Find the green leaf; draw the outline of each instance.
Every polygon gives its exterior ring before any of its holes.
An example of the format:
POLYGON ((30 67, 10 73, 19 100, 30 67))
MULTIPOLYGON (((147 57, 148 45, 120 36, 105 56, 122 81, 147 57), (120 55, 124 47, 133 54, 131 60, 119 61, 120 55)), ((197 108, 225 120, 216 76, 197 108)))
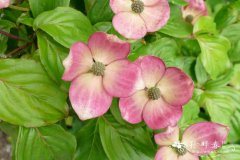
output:
MULTIPOLYGON (((215 94, 222 95, 222 99, 224 99, 229 102, 226 104, 225 104, 227 109, 227 106, 229 109, 234 108, 234 113, 230 118, 230 122, 225 124, 226 126, 227 124, 230 128, 230 132, 228 136, 228 141, 231 142, 236 142, 240 140, 240 136, 239 138, 240 132, 240 105, 239 107, 240 101, 240 92, 233 88, 229 87, 222 87, 220 88, 215 88, 213 91, 217 93, 215 94)), ((219 117, 226 118, 224 117, 229 118, 226 113, 226 115, 219 117)))
POLYGON ((98 31, 106 32, 106 33, 112 30, 113 28, 112 23, 110 22, 98 22, 100 23, 96 23, 94 26, 94 28, 98 31))
POLYGON ((97 119, 93 120, 88 121, 86 125, 80 129, 78 133, 76 133, 77 140, 78 144, 77 151, 74 159, 79 160, 107 160, 107 157, 104 151, 103 147, 101 143, 99 132, 99 120, 97 119))
POLYGON ((209 156, 212 158, 209 160, 239 160, 240 154, 240 145, 232 144, 227 144, 229 145, 225 145, 218 150, 214 152, 212 152, 209 156))
POLYGON ((148 160, 152 160, 154 156, 156 151, 154 147, 150 137, 148 133, 142 128, 141 127, 135 128, 124 126, 123 126, 115 121, 112 116, 107 116, 107 115, 101 118, 100 117, 99 123, 100 135, 103 147, 109 159, 114 160, 127 160, 134 159, 148 160))
POLYGON ((48 11, 43 13, 36 18, 34 22, 34 29, 40 29, 44 31, 50 35, 53 39, 65 47, 68 48, 74 43, 78 41, 82 41, 86 42, 91 34, 94 32, 93 26, 90 23, 86 16, 84 15, 80 12, 74 9, 65 7, 60 7, 50 11, 48 11))
POLYGON ((239 1, 237 2, 238 1, 234 2, 233 2, 227 5, 223 5, 223 6, 217 13, 214 20, 216 22, 217 26, 218 29, 222 29, 229 25, 234 23, 234 22, 238 21, 238 19, 240 8, 239 1))
POLYGON ((34 18, 33 20, 32 16, 31 18, 29 14, 25 13, 24 13, 17 19, 17 23, 19 23, 32 27, 33 25, 34 18))
POLYGON ((234 67, 234 72, 230 82, 230 84, 238 90, 240 90, 240 64, 236 64, 234 67))
POLYGON ((228 136, 228 141, 233 143, 234 142, 238 142, 240 139, 239 134, 240 136, 240 107, 238 107, 234 114, 231 118, 231 121, 229 126, 230 128, 230 132, 228 136))
POLYGON ((94 24, 98 22, 109 21, 111 21, 113 16, 113 13, 109 5, 109 0, 85 0, 85 3, 87 4, 91 4, 91 5, 86 7, 89 9, 88 14, 88 16, 91 22, 94 24), (86 2, 87 1, 92 1, 90 2, 86 2))
POLYGON ((205 3, 207 4, 208 8, 214 10, 215 12, 219 10, 221 6, 222 7, 223 5, 227 5, 225 4, 229 2, 230 1, 220 0, 206 0, 205 3))
POLYGON ((192 56, 196 57, 200 54, 201 50, 198 42, 196 39, 176 39, 176 41, 179 45, 181 50, 181 55, 188 56, 192 56))
POLYGON ((20 128, 15 152, 17 160, 72 160, 76 147, 76 140, 74 136, 64 130, 61 126, 57 125, 49 125, 51 126, 36 128, 26 128, 22 127, 20 128))
POLYGON ((175 61, 178 50, 178 47, 176 42, 175 41, 175 40, 168 38, 162 38, 158 40, 153 42, 154 43, 148 43, 147 45, 143 45, 137 49, 135 50, 133 54, 130 54, 128 58, 131 60, 135 60, 140 56, 149 55, 153 55, 159 57, 164 60, 164 62, 168 65, 172 64, 175 61))
POLYGON ((62 91, 59 88, 52 80, 50 80, 46 73, 40 64, 36 62, 31 60, 19 59, 14 60, 12 59, 7 59, 5 60, 0 60, 0 67, 1 71, 0 74, 0 119, 1 119, 12 124, 20 125, 28 127, 34 127, 46 125, 54 123, 64 118, 68 114, 68 110, 66 102, 67 95, 62 91))
MULTIPOLYGON (((10 21, 6 20, 0 20, 0 27, 2 31, 4 31, 8 33, 10 32, 11 28, 15 27, 15 24, 10 21)), ((2 34, 0 34, 0 56, 5 53, 5 50, 6 52, 8 46, 7 45, 8 37, 2 34)))
POLYGON ((202 36, 198 36, 197 39, 199 42, 201 49, 200 59, 208 74, 214 79, 221 74, 222 74, 228 70, 231 65, 227 52, 229 51, 231 45, 230 44, 229 40, 222 36, 218 36, 200 35, 202 36))
POLYGON ((229 98, 223 99, 223 97, 213 97, 212 95, 211 100, 209 98, 206 104, 207 110, 211 118, 211 121, 224 124, 229 124, 232 116, 233 116, 235 108, 228 106, 228 100, 230 100, 229 98))
POLYGON ((217 35, 216 26, 216 25, 211 17, 201 17, 196 23, 194 26, 194 33, 198 41, 201 48, 201 51, 200 58, 205 69, 211 77, 212 79, 216 79, 216 77, 223 73, 229 68, 231 64, 229 59, 228 56, 228 51, 230 50, 231 46, 231 45, 230 41, 226 38, 222 36, 217 35))
POLYGON ((229 125, 232 117, 234 114, 239 105, 240 101, 240 95, 237 91, 232 88, 228 87, 218 87, 220 88, 209 89, 211 90, 206 90, 204 94, 205 102, 207 110, 213 122, 221 123, 227 125, 229 125))
POLYGON ((94 4, 95 2, 96 4, 96 0, 84 0, 85 8, 87 13, 88 13, 94 4))
POLYGON ((229 72, 227 72, 227 73, 220 76, 216 79, 214 80, 210 80, 205 83, 204 86, 205 89, 210 89, 219 87, 223 87, 227 85, 231 79, 233 75, 233 70, 229 70, 229 72))
POLYGON ((223 29, 223 30, 221 34, 226 37, 232 42, 235 42, 239 40, 240 38, 240 23, 238 23, 230 25, 223 29))
POLYGON ((195 69, 196 79, 197 77, 197 82, 200 84, 204 84, 208 79, 208 75, 204 67, 203 66, 201 61, 199 57, 198 57, 196 61, 195 69))
POLYGON ((216 25, 213 20, 212 17, 204 16, 202 17, 200 17, 197 22, 196 22, 194 26, 193 33, 197 36, 203 34, 214 34, 214 36, 217 32, 216 27, 216 25))
POLYGON ((240 49, 240 40, 235 43, 232 43, 232 47, 230 51, 229 52, 229 56, 231 61, 235 63, 239 63, 240 61, 240 55, 239 57, 240 49))
POLYGON ((69 6, 69 4, 70 0, 29 0, 30 7, 34 17, 36 17, 43 12, 46 11, 52 10, 56 8, 56 7, 60 7, 60 6, 64 7, 65 6, 69 6))
POLYGON ((62 76, 64 71, 64 68, 62 63, 64 58, 68 55, 69 50, 56 42, 55 42, 53 38, 42 32, 38 32, 37 34, 39 51, 40 55, 40 58, 43 65, 50 76, 51 78, 59 84, 63 83, 63 81, 61 79, 62 76))
POLYGON ((240 49, 240 23, 238 23, 230 25, 223 29, 222 33, 221 34, 230 40, 232 45, 231 49, 228 54, 229 54, 229 57, 232 62, 240 62, 240 55, 239 57, 240 49))
POLYGON ((189 37, 192 33, 193 28, 191 24, 184 21, 184 18, 183 20, 181 10, 178 6, 172 5, 171 6, 171 13, 170 18, 167 23, 163 28, 158 31, 165 34, 166 34, 173 37, 180 38, 184 38, 189 37))
POLYGON ((182 129, 186 128, 192 124, 202 121, 204 120, 200 118, 199 119, 200 108, 199 106, 195 101, 191 100, 190 102, 185 105, 184 105, 183 109, 183 113, 182 117, 178 123, 179 127, 182 129))
POLYGON ((194 76, 194 67, 196 59, 195 57, 187 56, 178 56, 171 64, 170 66, 173 67, 177 67, 181 69, 186 73, 193 78, 194 76))
POLYGON ((200 58, 203 65, 208 74, 210 75, 212 79, 216 79, 216 77, 225 72, 229 68, 231 64, 229 59, 228 56, 228 51, 230 50, 231 46, 231 45, 230 41, 226 38, 222 36, 217 35, 216 26, 211 17, 201 17, 196 23, 194 26, 194 32, 195 36, 199 43, 201 50, 200 58))
POLYGON ((113 99, 110 109, 111 112, 113 116, 117 122, 123 125, 128 125, 128 123, 122 118, 119 108, 118 103, 119 105, 119 100, 117 99, 113 99))

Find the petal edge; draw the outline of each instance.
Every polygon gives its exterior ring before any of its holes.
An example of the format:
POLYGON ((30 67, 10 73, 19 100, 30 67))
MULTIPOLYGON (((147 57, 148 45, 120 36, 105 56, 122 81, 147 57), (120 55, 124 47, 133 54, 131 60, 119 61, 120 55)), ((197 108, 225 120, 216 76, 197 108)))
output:
POLYGON ((63 62, 64 67, 65 69, 62 79, 66 81, 70 81, 72 80, 79 75, 87 72, 91 69, 93 62, 91 52, 86 44, 85 44, 81 42, 77 42, 71 46, 69 55, 68 56, 63 62))

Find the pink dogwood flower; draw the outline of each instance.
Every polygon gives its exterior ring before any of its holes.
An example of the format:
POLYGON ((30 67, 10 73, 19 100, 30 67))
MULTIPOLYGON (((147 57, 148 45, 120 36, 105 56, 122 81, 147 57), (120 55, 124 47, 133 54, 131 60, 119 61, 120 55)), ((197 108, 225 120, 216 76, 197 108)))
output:
POLYGON ((106 34, 102 32, 97 32, 92 35, 89 40, 87 45, 81 42, 78 42, 72 45, 69 56, 63 62, 65 69, 62 79, 66 81, 72 81, 70 86, 69 95, 72 106, 75 111, 81 120, 91 119, 102 115, 108 110, 111 104, 113 97, 122 97, 127 96, 132 93, 134 89, 134 85, 138 75, 138 67, 127 60, 127 57, 130 51, 130 44, 120 40, 115 36, 106 34))
POLYGON ((153 129, 165 128, 170 125, 175 125, 180 118, 182 114, 182 106, 188 102, 191 98, 193 93, 194 88, 192 80, 183 72, 179 69, 174 67, 166 68, 165 64, 160 58, 152 56, 145 56, 140 58, 135 62, 141 70, 141 75, 136 84, 136 91, 132 95, 128 97, 120 98, 119 105, 122 116, 128 122, 133 124, 138 123, 144 120, 149 127, 153 129))
POLYGON ((0 9, 9 7, 10 3, 10 0, 0 0, 0 9))
POLYGON ((177 127, 169 127, 166 132, 160 133, 156 135, 155 136, 155 141, 160 147, 155 157, 155 160, 199 160, 199 156, 209 154, 210 152, 215 150, 223 145, 227 137, 229 130, 229 128, 220 124, 209 122, 202 122, 189 126, 191 127, 187 128, 183 134, 181 141, 180 142, 179 128, 177 127))
POLYGON ((191 23, 194 24, 195 24, 196 21, 202 16, 206 16, 208 15, 208 11, 205 3, 204 0, 185 0, 189 3, 187 4, 189 5, 182 7, 182 13, 183 17, 186 21, 191 23))
POLYGON ((167 0, 110 0, 110 5, 113 11, 116 15, 113 18, 113 25, 116 30, 123 36, 129 39, 139 39, 145 36, 147 32, 154 32, 158 30, 166 24, 169 18, 170 14, 170 8, 167 0))

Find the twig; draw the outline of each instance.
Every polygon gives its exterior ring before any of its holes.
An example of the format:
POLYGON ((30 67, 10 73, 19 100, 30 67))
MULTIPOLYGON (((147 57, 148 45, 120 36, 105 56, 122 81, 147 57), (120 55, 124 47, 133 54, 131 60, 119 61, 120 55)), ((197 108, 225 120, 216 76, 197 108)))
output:
POLYGON ((30 46, 31 46, 33 42, 29 42, 25 44, 26 45, 21 46, 18 48, 17 48, 10 52, 6 54, 4 58, 9 58, 14 56, 15 54, 15 53, 19 52, 24 49, 25 49, 30 46))
POLYGON ((19 37, 6 32, 0 29, 0 34, 4 35, 12 39, 18 40, 21 41, 26 41, 26 40, 19 37))
POLYGON ((26 8, 13 5, 10 5, 9 8, 21 11, 28 12, 29 10, 29 8, 26 8))

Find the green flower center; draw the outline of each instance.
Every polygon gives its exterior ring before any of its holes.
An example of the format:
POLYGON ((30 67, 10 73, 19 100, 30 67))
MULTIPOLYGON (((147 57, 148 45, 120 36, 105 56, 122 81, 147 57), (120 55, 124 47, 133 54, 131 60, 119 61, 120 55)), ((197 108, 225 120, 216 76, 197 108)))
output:
POLYGON ((148 90, 147 92, 149 99, 154 100, 155 100, 159 99, 161 94, 160 93, 160 89, 156 87, 153 87, 149 89, 148 90))
POLYGON ((136 13, 142 13, 144 9, 144 3, 140 0, 132 0, 132 4, 131 7, 132 11, 134 11, 136 13))
POLYGON ((95 62, 92 66, 91 70, 89 71, 93 72, 94 75, 99 76, 103 76, 104 74, 105 69, 105 65, 103 63, 99 62, 95 62))
POLYGON ((185 21, 189 23, 193 23, 192 22, 194 18, 192 15, 188 15, 187 17, 186 15, 185 21))
POLYGON ((171 145, 171 148, 180 156, 182 156, 186 154, 187 152, 186 146, 182 143, 178 142, 175 142, 175 143, 171 145))

